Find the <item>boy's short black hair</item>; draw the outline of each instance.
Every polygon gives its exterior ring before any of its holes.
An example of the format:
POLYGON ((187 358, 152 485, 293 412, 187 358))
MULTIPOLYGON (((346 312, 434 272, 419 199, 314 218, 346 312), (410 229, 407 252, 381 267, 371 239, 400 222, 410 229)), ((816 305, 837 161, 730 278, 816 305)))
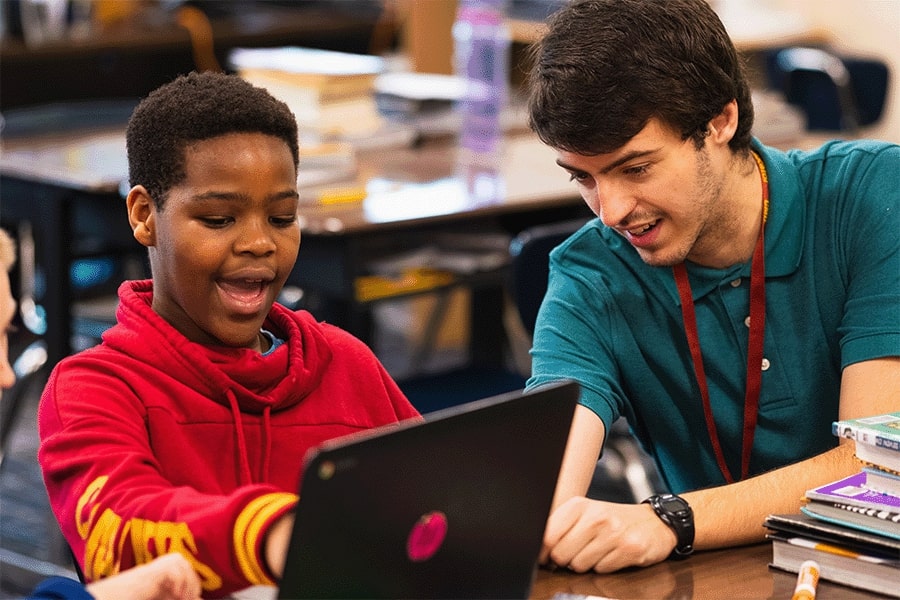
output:
POLYGON ((654 117, 700 147, 706 135, 708 123, 734 98, 738 102, 739 124, 729 145, 734 152, 746 152, 750 147, 753 112, 750 89, 742 61, 717 14, 706 0, 574 0, 549 18, 549 32, 531 49, 533 64, 529 79, 530 126, 551 147, 587 155, 607 153, 623 146, 654 117))
POLYGON ((159 209, 163 208, 168 191, 185 178, 185 148, 192 143, 235 132, 261 133, 282 139, 290 148, 296 169, 299 161, 298 129, 295 117, 286 104, 275 98, 262 88, 256 87, 236 75, 213 72, 192 72, 158 88, 141 101, 129 120, 126 136, 130 185, 143 185, 159 209))

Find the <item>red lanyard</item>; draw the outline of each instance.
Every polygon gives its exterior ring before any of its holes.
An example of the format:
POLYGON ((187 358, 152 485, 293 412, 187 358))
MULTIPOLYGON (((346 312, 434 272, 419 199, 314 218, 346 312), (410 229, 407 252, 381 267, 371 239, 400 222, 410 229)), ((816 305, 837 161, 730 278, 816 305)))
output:
MULTIPOLYGON (((745 479, 749 471, 749 462, 757 419, 761 382, 765 320, 765 276, 763 231, 768 212, 768 178, 762 159, 753 151, 753 156, 758 164, 762 185, 763 211, 762 222, 751 262, 750 301, 750 314, 747 365, 747 378, 744 404, 741 479, 745 479)), ((728 483, 733 483, 734 479, 725 461, 712 411, 701 352, 694 305, 688 275, 683 262, 673 267, 674 274, 681 302, 683 321, 693 363, 696 379, 700 389, 707 428, 719 468, 728 483)))

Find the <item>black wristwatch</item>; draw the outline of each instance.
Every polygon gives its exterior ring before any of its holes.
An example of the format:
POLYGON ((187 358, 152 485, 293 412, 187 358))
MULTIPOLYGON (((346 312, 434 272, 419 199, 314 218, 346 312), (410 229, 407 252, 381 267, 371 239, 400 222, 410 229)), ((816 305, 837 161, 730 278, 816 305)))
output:
POLYGON ((675 532, 677 540, 675 548, 669 558, 680 559, 686 558, 692 554, 695 530, 692 509, 684 499, 676 495, 666 493, 652 496, 643 501, 651 506, 658 517, 675 532))

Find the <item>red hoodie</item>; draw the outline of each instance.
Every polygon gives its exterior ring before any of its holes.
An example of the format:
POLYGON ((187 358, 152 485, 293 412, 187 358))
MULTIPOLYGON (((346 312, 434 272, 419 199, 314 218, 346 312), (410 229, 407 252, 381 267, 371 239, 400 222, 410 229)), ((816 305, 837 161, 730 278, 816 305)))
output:
POLYGON ((362 342, 336 327, 316 322, 310 314, 274 304, 264 327, 286 342, 265 357, 251 350, 206 346, 191 342, 151 309, 152 281, 129 281, 120 286, 117 324, 103 335, 103 344, 62 360, 54 369, 42 396, 38 417, 41 442, 39 458, 51 505, 62 530, 89 581, 110 575, 170 551, 180 551, 193 562, 208 597, 222 596, 251 585, 274 584, 261 558, 262 536, 277 518, 295 506, 303 457, 308 449, 328 439, 419 416, 373 354, 362 342))

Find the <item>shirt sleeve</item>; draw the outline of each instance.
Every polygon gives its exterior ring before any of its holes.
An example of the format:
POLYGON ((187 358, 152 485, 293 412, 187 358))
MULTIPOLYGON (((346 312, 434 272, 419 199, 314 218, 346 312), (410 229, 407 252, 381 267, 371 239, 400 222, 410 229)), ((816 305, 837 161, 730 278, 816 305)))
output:
POLYGON ((900 146, 884 146, 848 166, 838 179, 846 192, 845 201, 840 203, 835 221, 842 234, 836 238, 847 242, 843 245, 837 244, 833 251, 838 253, 838 264, 843 265, 847 291, 847 299, 839 331, 842 367, 865 360, 900 355, 900 146))
POLYGON ((581 385, 580 403, 596 413, 608 430, 622 413, 624 398, 620 383, 621 378, 615 358, 615 323, 623 321, 607 289, 587 280, 579 270, 568 268, 568 263, 577 260, 562 247, 551 254, 548 288, 537 317, 532 350, 532 373, 527 385, 529 389, 564 378, 573 379, 581 385))
POLYGON ((37 586, 27 598, 27 600, 94 600, 94 597, 88 592, 83 584, 75 580, 64 577, 56 576, 44 580, 37 586))

